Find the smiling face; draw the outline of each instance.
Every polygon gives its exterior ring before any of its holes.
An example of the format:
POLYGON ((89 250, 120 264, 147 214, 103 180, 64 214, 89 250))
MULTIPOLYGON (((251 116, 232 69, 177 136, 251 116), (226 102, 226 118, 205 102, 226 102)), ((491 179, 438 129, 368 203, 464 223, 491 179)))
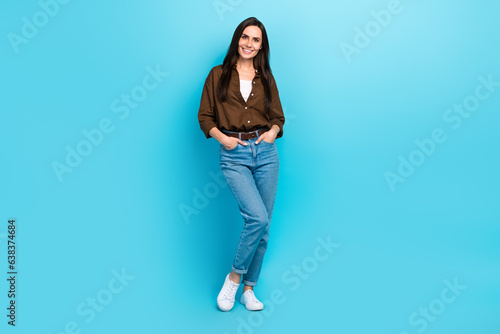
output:
POLYGON ((259 51, 262 47, 262 33, 260 29, 256 26, 249 26, 244 29, 241 38, 240 36, 238 51, 241 58, 246 59, 251 59, 256 56, 259 51))

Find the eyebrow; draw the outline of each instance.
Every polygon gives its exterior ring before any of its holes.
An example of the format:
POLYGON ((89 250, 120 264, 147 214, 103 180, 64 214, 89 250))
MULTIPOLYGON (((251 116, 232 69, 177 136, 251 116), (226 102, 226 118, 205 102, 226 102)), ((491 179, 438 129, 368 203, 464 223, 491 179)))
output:
MULTIPOLYGON (((251 37, 246 34, 242 34, 242 38, 244 36, 249 37, 251 37)), ((258 37, 252 37, 255 38, 259 40, 261 39, 258 37)))

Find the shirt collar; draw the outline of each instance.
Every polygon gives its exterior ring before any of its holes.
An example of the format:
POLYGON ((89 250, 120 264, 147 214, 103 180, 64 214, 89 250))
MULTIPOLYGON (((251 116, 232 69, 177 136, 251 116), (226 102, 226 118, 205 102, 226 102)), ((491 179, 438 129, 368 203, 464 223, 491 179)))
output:
MULTIPOLYGON (((260 70, 259 72, 256 68, 255 73, 255 78, 260 78, 261 76, 260 70)), ((233 70, 236 71, 237 71, 236 64, 233 65, 233 70)))

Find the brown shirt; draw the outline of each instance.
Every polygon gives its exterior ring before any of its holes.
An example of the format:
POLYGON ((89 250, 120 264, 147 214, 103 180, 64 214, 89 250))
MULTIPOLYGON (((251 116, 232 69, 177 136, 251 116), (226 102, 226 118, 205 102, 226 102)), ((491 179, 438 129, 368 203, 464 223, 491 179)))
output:
POLYGON ((212 68, 205 82, 202 94, 198 116, 200 126, 206 137, 210 138, 209 132, 211 128, 216 127, 220 130, 243 132, 253 131, 263 127, 271 128, 275 124, 279 126, 280 130, 276 138, 282 137, 283 131, 283 125, 285 120, 276 83, 273 76, 271 82, 272 104, 269 112, 265 112, 265 95, 260 73, 256 70, 251 93, 246 102, 242 96, 240 90, 240 80, 236 65, 233 67, 233 71, 227 93, 226 102, 221 102, 217 95, 218 82, 222 73, 222 64, 212 68))

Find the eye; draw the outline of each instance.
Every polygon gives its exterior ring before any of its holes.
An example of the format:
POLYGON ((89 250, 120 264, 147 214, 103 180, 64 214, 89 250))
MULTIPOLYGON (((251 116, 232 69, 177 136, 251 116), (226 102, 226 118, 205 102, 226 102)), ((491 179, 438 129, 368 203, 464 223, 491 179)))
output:
POLYGON ((242 36, 242 39, 247 39, 247 36, 242 36))
POLYGON ((257 38, 254 39, 255 42, 259 42, 259 39, 257 38))

